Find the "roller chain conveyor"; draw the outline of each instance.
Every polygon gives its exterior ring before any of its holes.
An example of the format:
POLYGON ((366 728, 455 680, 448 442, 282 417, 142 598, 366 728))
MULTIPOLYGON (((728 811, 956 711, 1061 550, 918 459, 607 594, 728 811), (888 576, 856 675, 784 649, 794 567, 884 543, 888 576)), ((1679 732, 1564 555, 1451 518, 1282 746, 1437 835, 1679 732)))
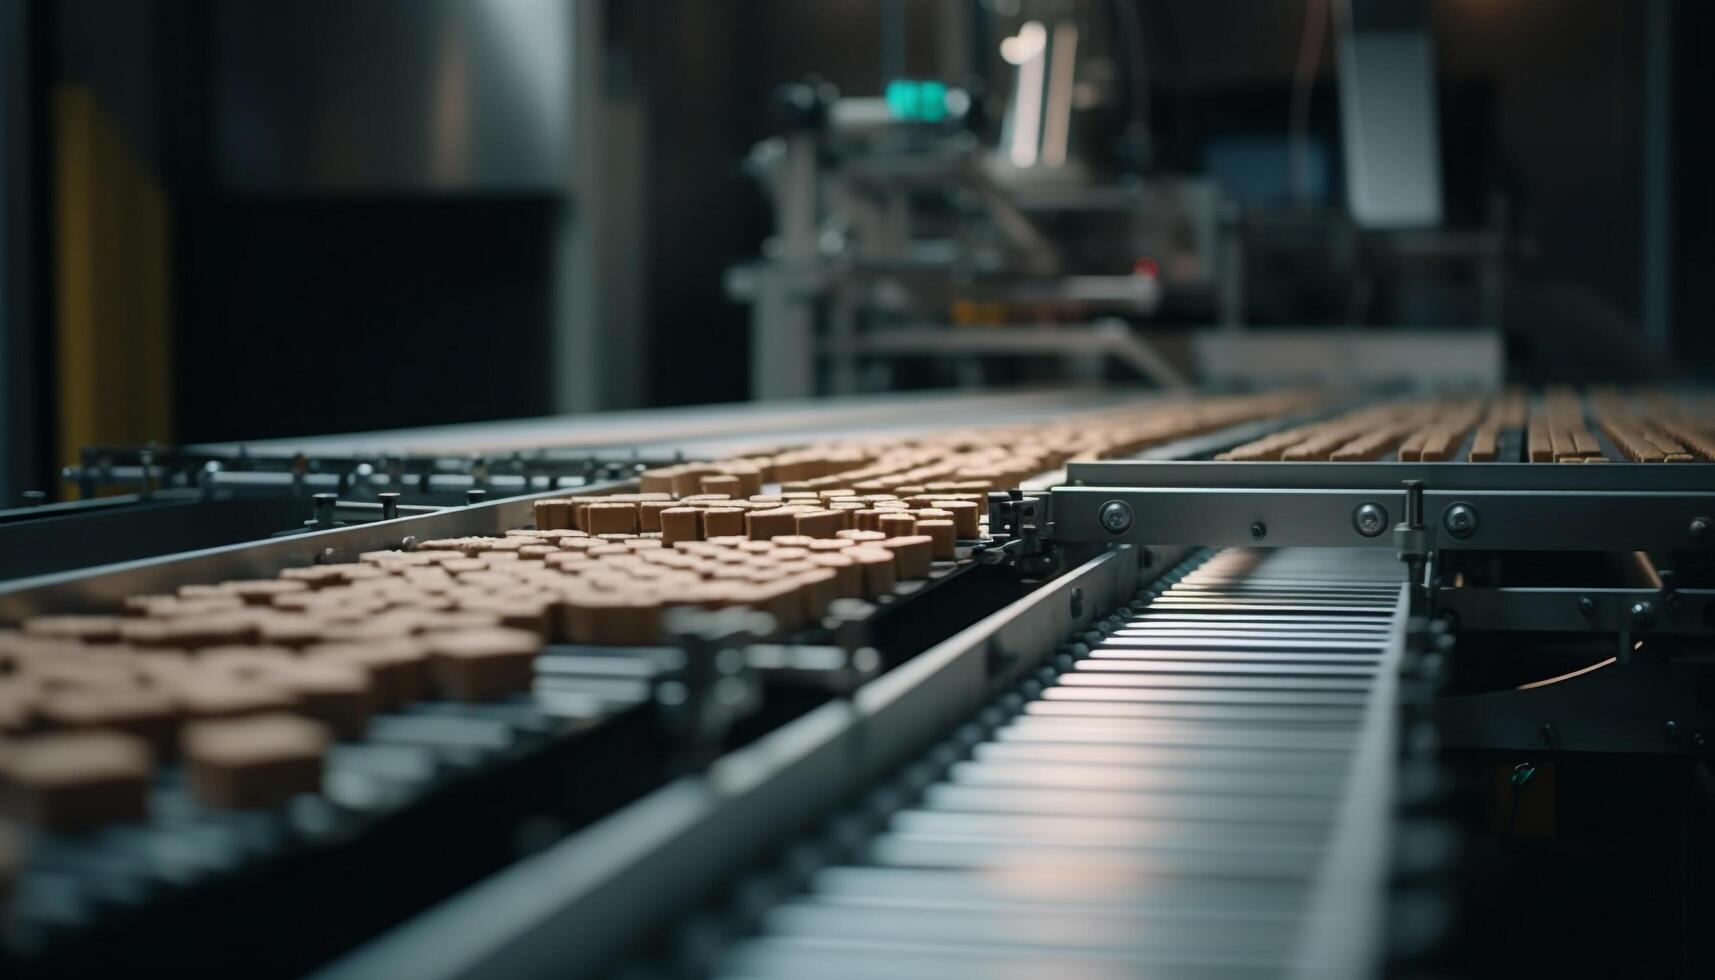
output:
POLYGON ((837 821, 840 831, 808 849, 819 864, 801 890, 759 911, 753 934, 736 939, 714 956, 712 975, 731 978, 1176 977, 1368 976, 1382 961, 1385 897, 1393 874, 1402 714, 1400 682, 1407 616, 1403 569, 1394 557, 1373 552, 1297 549, 1268 552, 1234 549, 1192 556, 995 702, 837 821))

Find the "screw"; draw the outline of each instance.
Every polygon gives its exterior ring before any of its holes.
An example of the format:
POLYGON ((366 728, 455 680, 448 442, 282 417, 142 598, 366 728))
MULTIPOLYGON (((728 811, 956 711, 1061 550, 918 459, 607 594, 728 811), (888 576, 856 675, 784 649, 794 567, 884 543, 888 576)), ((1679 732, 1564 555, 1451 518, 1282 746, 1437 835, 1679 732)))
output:
POLYGON ((1455 537, 1461 539, 1469 538, 1477 531, 1479 522, 1477 512, 1470 504, 1460 502, 1450 505, 1444 513, 1443 524, 1446 530, 1455 537))
POLYGON ((377 494, 382 508, 382 520, 390 520, 398 518, 398 503, 400 496, 399 492, 381 492, 377 494))
POLYGON ((1715 524, 1709 517, 1700 516, 1695 518, 1690 522, 1689 531, 1691 538, 1695 541, 1702 542, 1710 539, 1712 529, 1715 529, 1715 524))
POLYGON ((1258 540, 1263 539, 1267 533, 1267 528, 1266 524, 1260 521, 1252 522, 1249 528, 1249 532, 1251 537, 1258 540))
POLYGON ((1586 595, 1578 597, 1577 604, 1580 613, 1587 617, 1593 615, 1595 608, 1595 604, 1592 598, 1586 595))
POLYGON ((1099 513, 1100 524, 1110 533, 1116 535, 1121 534, 1130 529, 1133 523, 1133 513, 1131 507, 1123 501, 1113 500, 1104 504, 1099 513))
POLYGON ((408 552, 415 551, 419 543, 415 535, 407 535, 402 538, 400 546, 400 550, 408 552))
POLYGON ((1672 720, 1668 720, 1664 726, 1664 733, 1668 739, 1677 741, 1679 734, 1677 723, 1672 720))
POLYGON ((1650 602, 1640 601, 1631 605, 1629 612, 1633 626, 1640 629, 1648 629, 1653 623, 1653 608, 1650 602))
POLYGON ((1365 502, 1355 509, 1352 520, 1354 527, 1361 536, 1374 537, 1380 535, 1386 528, 1388 517, 1386 510, 1375 502, 1365 502))
POLYGON ((475 505, 483 502, 487 495, 487 490, 479 488, 474 488, 467 490, 466 495, 467 505, 475 505))

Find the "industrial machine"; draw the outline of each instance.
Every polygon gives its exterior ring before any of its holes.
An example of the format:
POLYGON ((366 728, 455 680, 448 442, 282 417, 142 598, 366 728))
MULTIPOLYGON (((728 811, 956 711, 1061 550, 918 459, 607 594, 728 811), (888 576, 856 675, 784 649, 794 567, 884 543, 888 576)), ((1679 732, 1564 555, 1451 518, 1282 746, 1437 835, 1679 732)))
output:
MULTIPOLYGON (((953 36, 966 42, 969 78, 889 78, 878 96, 853 95, 815 78, 782 87, 775 97, 777 133, 755 145, 746 161, 773 210, 774 226, 758 257, 728 270, 727 292, 750 307, 751 392, 761 399, 893 390, 926 384, 975 388, 1002 382, 1090 382, 1114 375, 1171 389, 1218 375, 1279 382, 1266 356, 1248 357, 1254 329, 1350 324, 1389 329, 1338 332, 1338 341, 1411 343, 1429 335, 1468 371, 1495 364, 1507 261, 1513 251, 1503 195, 1486 188, 1461 188, 1491 198, 1477 221, 1452 222, 1445 206, 1432 42, 1424 4, 1383 2, 1307 5, 1303 30, 1312 61, 1301 65, 1277 133, 1176 123, 1180 147, 1162 155, 1138 4, 1078 1, 971 5, 983 11, 953 36), (1309 123, 1311 85, 1323 35, 1338 53, 1339 153, 1309 123), (1344 203, 1332 191, 1338 177, 1346 182, 1344 203)), ((1443 381, 1446 370, 1412 374, 1443 381)))
POLYGON ((140 480, 141 499, 7 523, 6 535, 53 527, 34 549, 80 554, 76 520, 151 525, 171 492, 188 518, 246 500, 274 506, 278 524, 247 539, 170 548, 164 531, 138 555, 33 565, 0 586, 0 883, 4 974, 39 977, 125 968, 251 975, 506 977, 1416 976, 1490 974, 1537 966, 1668 976, 1706 975, 1711 639, 1715 626, 1715 415, 1706 391, 1662 388, 1400 394, 1292 389, 1169 395, 1096 390, 930 395, 500 423, 267 444, 94 452, 105 481, 140 480), (1625 925, 1520 944, 1519 934, 1619 914, 1625 925))

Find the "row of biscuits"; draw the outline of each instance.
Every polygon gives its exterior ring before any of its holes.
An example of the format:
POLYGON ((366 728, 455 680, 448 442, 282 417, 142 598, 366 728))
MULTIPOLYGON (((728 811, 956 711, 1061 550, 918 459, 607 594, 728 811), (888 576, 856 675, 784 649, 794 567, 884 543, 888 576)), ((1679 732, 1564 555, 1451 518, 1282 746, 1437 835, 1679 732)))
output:
POLYGON ((24 823, 66 831, 139 816, 156 762, 173 758, 185 766, 197 797, 208 806, 266 806, 317 787, 329 741, 360 735, 370 714, 423 698, 482 700, 528 691, 535 656, 546 641, 615 645, 657 643, 663 609, 673 606, 760 608, 785 631, 816 621, 835 599, 887 597, 898 581, 925 577, 935 561, 954 558, 958 541, 983 537, 984 494, 1074 459, 1111 456, 1314 404, 1314 395, 1290 394, 1178 400, 1036 425, 997 426, 898 440, 845 440, 758 456, 648 471, 636 493, 539 501, 534 526, 492 536, 426 541, 414 550, 365 553, 356 562, 285 569, 275 579, 187 585, 171 594, 130 597, 111 615, 38 616, 0 634, 0 805, 24 823))

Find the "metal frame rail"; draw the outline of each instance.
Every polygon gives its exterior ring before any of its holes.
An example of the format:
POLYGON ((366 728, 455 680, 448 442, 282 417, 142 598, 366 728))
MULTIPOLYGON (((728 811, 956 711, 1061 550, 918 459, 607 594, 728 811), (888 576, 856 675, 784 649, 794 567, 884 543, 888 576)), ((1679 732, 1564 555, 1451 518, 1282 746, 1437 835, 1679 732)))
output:
POLYGON ((1011 549, 1047 566, 1057 549, 1094 543, 1347 547, 1392 550, 1411 567, 1413 613, 1439 618, 1452 632, 1581 633, 1613 638, 1612 656, 1582 671, 1513 689, 1445 698, 1436 704, 1445 745, 1460 747, 1702 755, 1715 743, 1715 708, 1695 696, 1710 675, 1707 656, 1681 655, 1715 633, 1715 588, 1679 588, 1667 573, 1656 587, 1463 587, 1438 572, 1459 555, 1516 552, 1649 553, 1667 570, 1681 562, 1705 568, 1715 556, 1715 465, 1699 463, 1601 465, 1171 461, 1106 461, 1070 463, 1066 482, 1044 491, 992 496, 990 526, 1013 538, 1011 549), (1650 637, 1670 638, 1677 643, 1650 644, 1650 637))

